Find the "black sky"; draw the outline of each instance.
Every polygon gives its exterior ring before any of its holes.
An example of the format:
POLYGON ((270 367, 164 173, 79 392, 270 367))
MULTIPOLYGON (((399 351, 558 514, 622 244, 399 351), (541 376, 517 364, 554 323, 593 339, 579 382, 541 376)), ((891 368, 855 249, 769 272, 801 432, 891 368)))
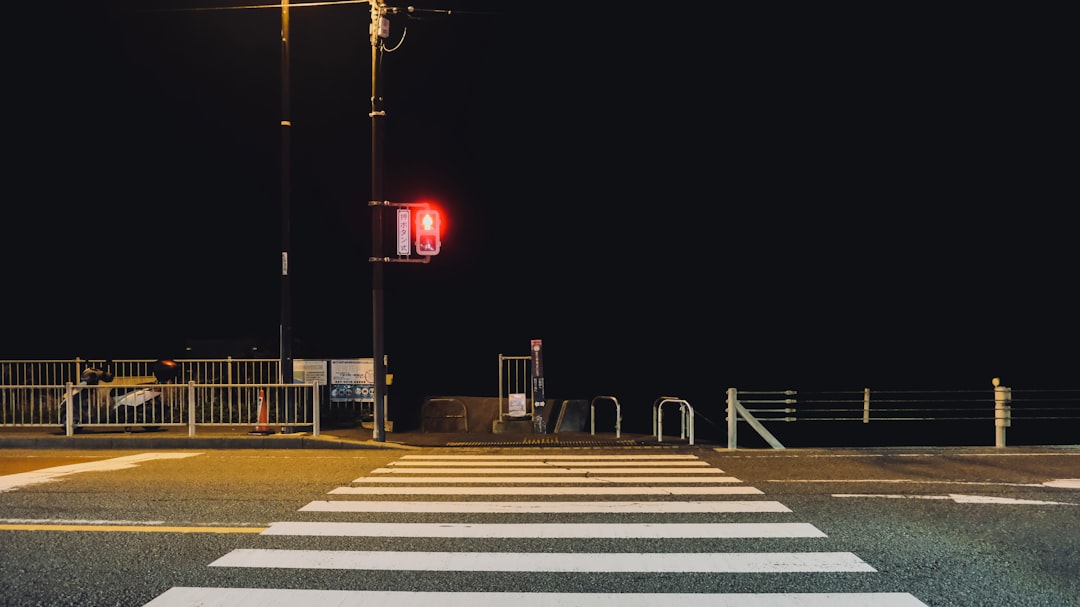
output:
MULTIPOLYGON (((548 393, 559 399, 611 394, 642 404, 672 393, 700 403, 722 402, 724 388, 986 387, 995 375, 1014 385, 1077 387, 1075 187, 1074 37, 1062 30, 1062 16, 1014 8, 1001 12, 880 7, 633 7, 611 3, 537 4, 456 0, 414 5, 460 12, 393 17, 389 45, 402 44, 384 57, 385 197, 393 201, 437 200, 447 217, 443 252, 428 265, 389 264, 386 270, 386 346, 400 399, 418 402, 422 394, 495 394, 497 354, 526 355, 529 339, 544 339, 548 393)), ((280 288, 282 88, 279 10, 155 12, 146 9, 212 6, 212 2, 130 2, 115 0, 30 11, 4 46, 9 59, 6 257, 5 334, 0 358, 184 356, 184 345, 207 339, 252 338, 276 351, 280 288)), ((371 171, 369 8, 359 5, 293 9, 290 36, 291 264, 296 358, 365 357, 371 354, 370 212, 371 171)))

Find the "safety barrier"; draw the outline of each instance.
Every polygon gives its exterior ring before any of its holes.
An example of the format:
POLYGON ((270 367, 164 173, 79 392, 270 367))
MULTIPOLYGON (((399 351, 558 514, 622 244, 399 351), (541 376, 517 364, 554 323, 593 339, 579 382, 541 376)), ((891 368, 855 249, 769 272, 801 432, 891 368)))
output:
POLYGON ((655 433, 658 442, 663 442, 663 432, 662 428, 663 418, 663 405, 669 403, 675 403, 679 404, 679 414, 681 424, 680 439, 688 439, 688 444, 694 445, 694 412, 692 406, 685 400, 674 397, 660 397, 654 405, 654 412, 655 433))
POLYGON ((511 419, 533 419, 535 412, 535 404, 530 393, 531 387, 531 356, 507 356, 499 353, 498 384, 499 414, 500 420, 511 419))
POLYGON ((105 427, 187 427, 189 436, 194 436, 198 426, 260 426, 264 423, 280 428, 309 427, 315 437, 320 433, 320 393, 318 384, 200 384, 195 382, 162 384, 103 383, 95 385, 80 385, 69 382, 61 385, 21 384, 0 386, 0 426, 61 427, 68 436, 80 428, 105 427), (260 392, 264 395, 264 410, 261 418, 259 409, 260 392))
POLYGON ((613 402, 616 410, 615 425, 615 438, 621 438, 621 427, 622 419, 621 406, 617 399, 613 396, 595 396, 590 402, 590 435, 596 435, 595 410, 595 404, 599 401, 609 400, 613 402))
MULTIPOLYGON (((270 418, 276 427, 309 427, 318 432, 319 419, 333 418, 333 403, 321 395, 315 384, 279 384, 277 359, 202 359, 176 360, 175 379, 163 384, 154 375, 156 360, 142 359, 104 361, 78 358, 66 360, 0 360, 0 427, 35 426, 65 427, 71 418, 73 427, 98 425, 123 426, 188 426, 192 434, 199 425, 256 425, 258 388, 266 389, 270 418), (85 386, 79 384, 86 369, 111 367, 114 381, 85 386)), ((982 390, 927 390, 777 391, 765 392, 728 389, 726 402, 728 447, 737 446, 739 422, 748 424, 775 449, 785 448, 769 428, 778 423, 805 427, 818 425, 842 427, 847 440, 859 434, 855 423, 868 428, 868 437, 890 422, 930 422, 919 426, 921 432, 962 427, 964 434, 942 439, 957 445, 970 440, 969 422, 985 428, 996 446, 1006 445, 1006 431, 1025 432, 1036 426, 1072 444, 1080 433, 1080 389, 1011 389, 997 380, 982 390)), ((509 417, 511 397, 524 399, 525 420, 536 413, 531 397, 530 356, 499 356, 499 418, 509 417)), ((663 396, 653 403, 653 434, 663 440, 659 407, 665 401, 680 401, 681 438, 696 437, 693 425, 697 417, 713 423, 676 396, 663 396)), ((596 433, 596 405, 605 400, 615 404, 615 434, 621 435, 624 408, 616 397, 604 395, 590 401, 590 432, 596 433)), ((455 430, 476 431, 463 405, 461 414, 450 410, 455 430)), ((925 436, 913 437, 910 444, 924 444, 925 436)), ((886 438, 893 443, 897 435, 890 429, 886 438)), ((716 428, 723 435, 723 423, 716 428)))
MULTIPOLYGON (((161 359, 121 359, 111 360, 75 358, 59 360, 0 360, 0 385, 29 384, 57 385, 69 382, 78 383, 84 370, 88 368, 109 368, 115 377, 153 376, 153 367, 161 359)), ((177 365, 177 384, 192 381, 208 384, 225 383, 280 383, 279 359, 243 359, 228 357, 221 359, 172 359, 177 365)))

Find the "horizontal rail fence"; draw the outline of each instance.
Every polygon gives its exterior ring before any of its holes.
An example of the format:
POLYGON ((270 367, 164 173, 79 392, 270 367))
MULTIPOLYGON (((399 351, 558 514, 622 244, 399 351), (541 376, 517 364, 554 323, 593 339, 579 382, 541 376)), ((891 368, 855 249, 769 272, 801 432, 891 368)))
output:
MULTIPOLYGON (((930 431, 957 432, 956 428, 964 428, 963 435, 953 435, 953 443, 972 441, 1005 446, 1004 429, 1052 429, 1067 442, 1076 442, 1080 435, 1080 389, 1000 389, 995 386, 980 390, 892 390, 824 391, 748 392, 729 390, 729 406, 743 406, 736 418, 738 422, 747 422, 775 448, 783 448, 763 426, 781 423, 796 426, 815 426, 821 422, 822 433, 842 429, 850 440, 858 439, 858 435, 888 426, 898 441, 914 445, 922 443, 930 431), (987 433, 972 437, 969 428, 985 428, 987 433), (897 427, 910 428, 913 434, 906 436, 895 431, 897 427)), ((729 447, 733 444, 737 431, 729 415, 729 447)))
POLYGON ((188 426, 192 435, 196 426, 262 425, 262 421, 281 428, 310 427, 317 436, 319 431, 320 387, 314 384, 282 384, 278 382, 279 361, 275 359, 228 359, 211 360, 176 360, 176 378, 161 384, 153 373, 157 360, 52 360, 0 361, 0 426, 66 426, 69 418, 78 427, 113 426, 188 426), (85 368, 107 368, 113 373, 113 380, 90 385, 80 383, 85 368), (261 395, 266 414, 260 419, 259 405, 261 395))
MULTIPOLYGON (((868 388, 858 391, 816 392, 800 391, 795 407, 785 403, 773 408, 757 408, 760 421, 821 421, 858 421, 866 424, 891 421, 995 421, 995 392, 992 387, 984 390, 872 390, 868 388)), ((1080 421, 1080 390, 1015 389, 1011 390, 1011 417, 1013 422, 1041 420, 1052 421, 1080 421)))

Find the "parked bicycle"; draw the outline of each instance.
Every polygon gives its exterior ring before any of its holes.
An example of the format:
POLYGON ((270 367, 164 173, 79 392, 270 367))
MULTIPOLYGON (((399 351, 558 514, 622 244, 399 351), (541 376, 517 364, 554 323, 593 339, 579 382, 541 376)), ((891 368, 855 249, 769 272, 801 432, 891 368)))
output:
MULTIPOLYGON (((181 370, 176 362, 168 359, 159 359, 152 366, 154 381, 147 384, 111 388, 104 391, 98 388, 102 382, 111 383, 116 379, 110 362, 105 362, 105 368, 88 367, 82 372, 80 384, 74 389, 70 397, 73 423, 77 432, 79 425, 90 423, 143 424, 155 422, 148 410, 151 403, 163 397, 163 389, 155 386, 173 383, 181 370)), ((60 405, 60 422, 66 429, 68 398, 66 394, 60 405)), ((159 426, 145 425, 146 430, 155 429, 159 426)))

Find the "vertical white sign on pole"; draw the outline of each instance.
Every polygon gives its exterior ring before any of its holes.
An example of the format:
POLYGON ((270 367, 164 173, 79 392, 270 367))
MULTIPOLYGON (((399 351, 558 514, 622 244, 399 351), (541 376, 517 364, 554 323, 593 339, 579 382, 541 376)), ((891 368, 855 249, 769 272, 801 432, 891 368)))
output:
POLYGON ((411 254, 411 213, 409 209, 400 207, 397 211, 397 254, 400 256, 407 256, 411 254))

